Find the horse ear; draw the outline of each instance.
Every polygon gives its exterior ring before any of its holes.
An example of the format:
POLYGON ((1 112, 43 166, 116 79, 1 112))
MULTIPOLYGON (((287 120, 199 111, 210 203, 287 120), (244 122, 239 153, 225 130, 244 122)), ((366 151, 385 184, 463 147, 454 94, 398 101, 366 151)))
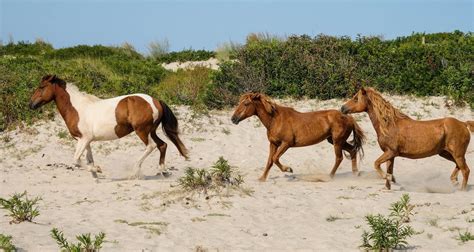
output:
POLYGON ((258 99, 262 98, 261 97, 261 94, 259 93, 252 93, 251 97, 253 100, 258 99))
POLYGON ((366 95, 366 90, 363 86, 361 89, 362 95, 366 95))
POLYGON ((42 77, 42 81, 51 81, 52 80, 54 76, 50 75, 46 75, 42 77))

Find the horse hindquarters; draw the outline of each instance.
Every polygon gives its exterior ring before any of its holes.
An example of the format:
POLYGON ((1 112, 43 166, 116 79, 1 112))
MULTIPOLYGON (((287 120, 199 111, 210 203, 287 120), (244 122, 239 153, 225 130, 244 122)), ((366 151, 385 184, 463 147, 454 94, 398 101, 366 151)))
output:
POLYGON ((453 181, 457 180, 457 174, 460 170, 463 176, 463 181, 461 186, 461 190, 466 190, 470 171, 465 159, 465 155, 470 141, 470 134, 469 123, 464 123, 453 118, 446 118, 444 123, 445 129, 445 151, 450 154, 453 162, 455 162, 456 166, 451 176, 451 180, 453 181))

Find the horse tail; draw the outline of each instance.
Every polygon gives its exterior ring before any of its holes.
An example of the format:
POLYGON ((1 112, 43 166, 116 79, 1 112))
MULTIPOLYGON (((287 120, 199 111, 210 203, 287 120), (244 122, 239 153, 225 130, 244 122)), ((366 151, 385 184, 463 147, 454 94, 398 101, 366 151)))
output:
POLYGON ((353 151, 354 151, 359 154, 360 158, 362 159, 364 155, 363 144, 365 143, 366 137, 364 132, 360 126, 357 123, 354 118, 352 118, 353 126, 353 139, 351 142, 351 143, 353 146, 353 151))
POLYGON ((187 159, 188 150, 187 149, 182 142, 179 137, 178 127, 178 123, 177 119, 174 114, 169 107, 169 106, 162 101, 159 101, 163 109, 162 126, 162 128, 167 137, 170 139, 177 148, 181 155, 187 159))
POLYGON ((474 132, 474 121, 466 121, 466 125, 468 129, 472 132, 474 132))

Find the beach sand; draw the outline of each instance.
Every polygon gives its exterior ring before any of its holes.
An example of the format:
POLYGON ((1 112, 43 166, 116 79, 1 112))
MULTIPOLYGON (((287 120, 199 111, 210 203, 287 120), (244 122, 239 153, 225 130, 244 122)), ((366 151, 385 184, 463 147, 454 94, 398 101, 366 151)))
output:
MULTIPOLYGON (((132 167, 145 148, 134 133, 117 141, 92 142, 95 163, 103 169, 103 178, 96 180, 85 169, 71 166, 75 142, 67 133, 64 123, 60 117, 52 121, 42 121, 22 129, 0 133, 0 198, 27 190, 30 197, 41 196, 39 204, 40 215, 31 223, 9 224, 10 218, 5 210, 0 210, 0 233, 12 235, 14 244, 21 250, 34 251, 58 251, 58 246, 50 236, 50 230, 57 226, 72 242, 79 233, 107 233, 103 251, 193 251, 199 249, 214 251, 358 251, 363 230, 368 228, 364 219, 367 214, 387 214, 391 203, 396 201, 405 193, 409 193, 415 214, 409 223, 418 233, 408 239, 410 249, 422 251, 474 251, 474 241, 463 243, 455 239, 460 232, 469 231, 474 234, 474 178, 471 174, 467 192, 461 192, 448 181, 455 164, 437 156, 416 160, 396 157, 394 172, 397 182, 390 191, 383 190, 385 181, 378 177, 373 168, 373 162, 382 152, 377 144, 375 132, 366 114, 354 115, 366 133, 365 156, 359 163, 360 176, 353 176, 349 160, 344 159, 333 180, 327 176, 334 162, 333 147, 326 142, 307 147, 289 149, 281 158, 281 162, 293 168, 294 174, 283 173, 274 165, 266 182, 257 182, 268 156, 268 141, 264 127, 255 116, 234 126, 230 120, 233 110, 210 111, 208 115, 201 115, 184 106, 172 107, 179 120, 182 140, 190 151, 190 160, 186 161, 159 129, 158 135, 168 143, 166 163, 172 174, 169 178, 157 176, 159 152, 155 150, 143 164, 142 171, 146 176, 144 180, 124 180, 133 172, 132 167), (206 199, 204 195, 197 194, 187 199, 173 196, 179 178, 187 167, 209 168, 221 155, 244 176, 246 189, 251 191, 250 196, 236 191, 206 199)), ((445 99, 441 97, 416 98, 405 96, 388 96, 392 103, 413 118, 426 119, 452 116, 464 121, 474 119, 474 112, 467 107, 450 109, 445 106, 445 99)), ((320 101, 316 100, 283 100, 278 103, 295 107, 299 112, 332 108, 339 109, 343 100, 320 101)), ((474 142, 470 143, 466 156, 468 165, 474 170, 474 142)))

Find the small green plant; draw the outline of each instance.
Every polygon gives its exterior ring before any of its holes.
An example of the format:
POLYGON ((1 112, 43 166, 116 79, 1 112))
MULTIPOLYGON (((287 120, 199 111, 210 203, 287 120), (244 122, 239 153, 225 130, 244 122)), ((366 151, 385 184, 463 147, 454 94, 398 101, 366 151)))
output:
POLYGON ((178 182, 179 186, 185 190, 195 190, 197 189, 206 191, 211 185, 212 183, 212 179, 209 173, 204 169, 196 169, 189 167, 185 170, 184 176, 178 179, 178 182))
POLYGON ((233 186, 238 186, 245 182, 242 176, 234 171, 232 167, 229 165, 228 161, 221 156, 214 164, 209 171, 205 169, 199 169, 188 167, 185 171, 184 176, 178 179, 178 185, 183 189, 189 191, 197 190, 201 190, 207 192, 208 189, 223 187, 228 185, 233 186))
POLYGON ((223 133, 226 135, 230 135, 231 131, 227 128, 223 128, 222 130, 222 134, 223 133))
POLYGON ((214 164, 211 168, 211 169, 210 173, 214 181, 219 185, 237 185, 237 186, 243 183, 244 182, 243 178, 240 174, 236 174, 236 173, 233 169, 228 163, 228 161, 221 156, 219 158, 214 164))
POLYGON ((398 218, 402 222, 406 223, 410 222, 410 216, 414 215, 413 214, 412 211, 415 206, 408 203, 410 199, 408 194, 403 194, 400 200, 391 204, 391 206, 390 211, 391 209, 390 217, 398 218))
POLYGON ((68 132, 64 130, 62 130, 58 132, 57 136, 61 139, 63 139, 67 137, 68 136, 68 132))
POLYGON ((410 199, 408 194, 404 194, 400 201, 396 202, 391 205, 391 212, 388 218, 380 214, 375 215, 369 214, 365 218, 371 230, 369 231, 364 230, 362 236, 362 244, 360 247, 370 250, 387 251, 394 248, 405 247, 409 244, 405 239, 415 234, 414 228, 403 224, 407 222, 407 217, 409 218, 413 209, 409 203, 410 199))
POLYGON ((36 203, 42 199, 40 197, 36 197, 32 199, 29 199, 25 190, 23 193, 16 193, 9 199, 0 198, 0 208, 6 210, 10 212, 9 216, 13 218, 12 223, 19 223, 25 221, 31 222, 33 219, 39 215, 39 211, 36 203))
POLYGON ((15 251, 16 251, 16 249, 11 240, 12 240, 12 236, 1 234, 0 235, 0 250, 2 250, 6 252, 15 251))
POLYGON ((339 219, 340 219, 342 218, 335 216, 331 215, 327 217, 326 220, 328 222, 333 222, 339 219))
POLYGON ((95 252, 99 251, 105 238, 105 233, 101 232, 93 237, 95 238, 93 240, 90 233, 78 235, 76 238, 79 242, 75 244, 73 243, 69 243, 64 236, 63 232, 58 230, 56 227, 51 230, 51 236, 57 243, 62 251, 71 252, 95 252))
POLYGON ((429 225, 434 227, 438 227, 438 218, 434 219, 432 219, 428 221, 428 223, 429 225))
POLYGON ((470 232, 466 230, 464 233, 459 232, 459 234, 457 238, 455 238, 463 243, 473 240, 474 240, 474 235, 470 233, 470 232))

